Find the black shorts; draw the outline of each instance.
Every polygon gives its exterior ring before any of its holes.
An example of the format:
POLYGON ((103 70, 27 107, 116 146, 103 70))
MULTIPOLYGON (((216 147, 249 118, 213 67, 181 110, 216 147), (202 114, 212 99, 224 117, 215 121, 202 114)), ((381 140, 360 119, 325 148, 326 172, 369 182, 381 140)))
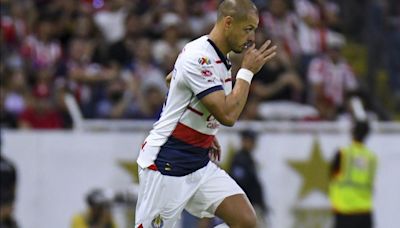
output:
POLYGON ((366 213, 364 214, 345 215, 343 214, 335 214, 335 228, 373 228, 372 213, 366 213))

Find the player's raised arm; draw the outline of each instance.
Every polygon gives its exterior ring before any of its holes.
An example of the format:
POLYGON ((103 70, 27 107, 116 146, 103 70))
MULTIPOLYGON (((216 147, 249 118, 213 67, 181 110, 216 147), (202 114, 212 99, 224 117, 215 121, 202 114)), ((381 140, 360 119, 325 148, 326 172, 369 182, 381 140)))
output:
POLYGON ((267 41, 257 50, 254 45, 247 50, 244 57, 241 68, 238 72, 236 78, 236 83, 231 93, 226 96, 223 90, 216 91, 205 96, 201 99, 201 101, 211 114, 222 124, 228 126, 233 126, 239 117, 246 103, 252 78, 254 74, 258 72, 265 63, 276 55, 276 46, 270 47, 271 41, 267 41))

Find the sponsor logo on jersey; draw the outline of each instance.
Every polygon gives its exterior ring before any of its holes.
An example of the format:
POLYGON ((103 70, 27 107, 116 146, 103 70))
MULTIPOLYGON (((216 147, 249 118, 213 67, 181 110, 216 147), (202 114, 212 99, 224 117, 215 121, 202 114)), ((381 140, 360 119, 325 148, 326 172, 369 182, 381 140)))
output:
POLYGON ((220 126, 218 122, 214 121, 215 122, 211 122, 207 123, 207 128, 212 129, 216 129, 220 126))
POLYGON ((171 171, 172 167, 171 167, 170 163, 166 163, 165 166, 165 170, 167 171, 171 171))
POLYGON ((164 222, 161 216, 162 215, 159 215, 153 219, 151 225, 152 223, 152 228, 162 228, 164 224, 164 222))
POLYGON ((219 124, 215 117, 211 114, 207 117, 206 121, 207 119, 207 128, 211 129, 215 129, 219 127, 219 124))
POLYGON ((211 71, 209 70, 202 70, 201 73, 203 76, 208 77, 213 75, 211 71))
POLYGON ((198 63, 202 65, 210 65, 211 63, 210 59, 206 57, 202 57, 198 59, 198 63))

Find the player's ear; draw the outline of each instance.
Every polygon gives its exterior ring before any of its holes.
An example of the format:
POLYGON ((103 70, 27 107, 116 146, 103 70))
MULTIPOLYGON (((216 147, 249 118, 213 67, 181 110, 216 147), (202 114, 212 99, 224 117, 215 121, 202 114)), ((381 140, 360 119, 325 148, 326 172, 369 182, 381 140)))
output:
POLYGON ((226 16, 226 18, 225 16, 223 20, 224 22, 224 26, 225 30, 230 30, 232 28, 233 24, 234 18, 230 16, 226 16))

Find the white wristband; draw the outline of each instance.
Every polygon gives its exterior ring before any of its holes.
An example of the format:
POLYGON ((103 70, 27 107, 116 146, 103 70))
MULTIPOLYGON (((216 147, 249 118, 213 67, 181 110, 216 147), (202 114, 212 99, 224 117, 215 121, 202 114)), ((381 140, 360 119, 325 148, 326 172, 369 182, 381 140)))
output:
POLYGON ((238 72, 236 76, 236 79, 241 79, 247 81, 250 85, 254 74, 250 70, 243 68, 241 68, 238 72))

